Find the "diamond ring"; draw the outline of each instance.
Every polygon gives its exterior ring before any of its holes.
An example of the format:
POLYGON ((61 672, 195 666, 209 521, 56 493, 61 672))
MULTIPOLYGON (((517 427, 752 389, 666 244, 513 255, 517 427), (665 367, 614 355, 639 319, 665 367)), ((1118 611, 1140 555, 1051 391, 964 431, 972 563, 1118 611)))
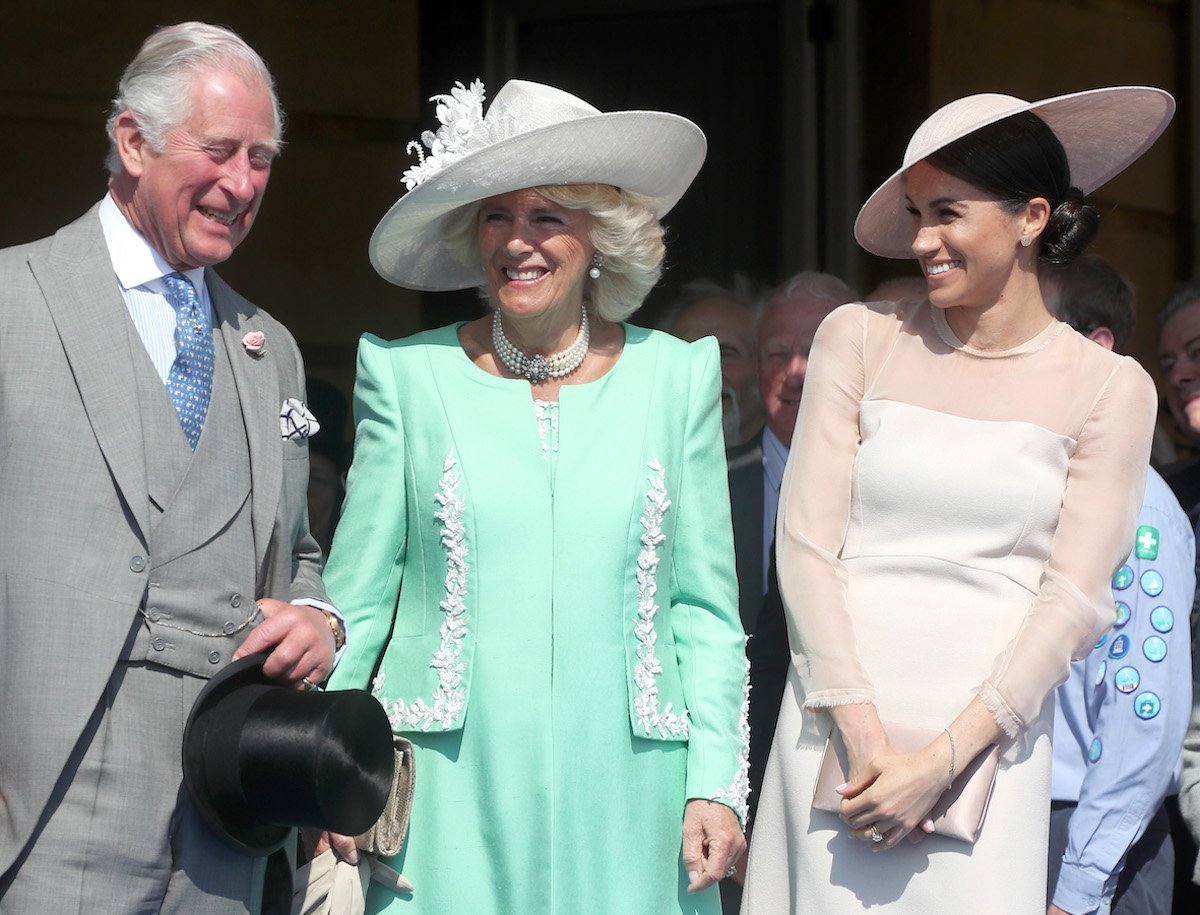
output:
POLYGON ((876 844, 884 841, 884 835, 879 830, 875 824, 872 824, 869 828, 869 833, 871 842, 876 844))

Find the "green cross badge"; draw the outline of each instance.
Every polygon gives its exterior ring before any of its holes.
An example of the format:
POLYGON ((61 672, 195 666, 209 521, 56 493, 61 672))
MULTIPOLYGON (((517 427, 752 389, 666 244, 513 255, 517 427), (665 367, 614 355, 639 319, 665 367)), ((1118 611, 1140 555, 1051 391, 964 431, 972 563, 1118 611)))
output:
POLYGON ((1160 540, 1158 531, 1154 526, 1144 525, 1137 528, 1135 539, 1135 556, 1140 559, 1153 560, 1157 558, 1160 540))

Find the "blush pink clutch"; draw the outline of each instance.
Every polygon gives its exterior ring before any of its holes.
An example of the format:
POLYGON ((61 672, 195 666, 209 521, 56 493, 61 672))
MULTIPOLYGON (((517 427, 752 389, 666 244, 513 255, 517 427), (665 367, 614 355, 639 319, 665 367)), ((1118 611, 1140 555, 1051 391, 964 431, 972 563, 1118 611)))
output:
MULTIPOLYGON (((934 823, 933 833, 973 844, 980 833, 993 790, 999 761, 999 746, 994 744, 981 753, 957 774, 952 784, 932 808, 930 815, 934 823)), ((814 789, 812 808, 839 814, 842 798, 835 789, 848 780, 847 754, 840 734, 835 728, 828 740, 814 789)), ((884 728, 894 748, 901 752, 915 752, 927 745, 942 732, 908 725, 885 724, 884 728)))

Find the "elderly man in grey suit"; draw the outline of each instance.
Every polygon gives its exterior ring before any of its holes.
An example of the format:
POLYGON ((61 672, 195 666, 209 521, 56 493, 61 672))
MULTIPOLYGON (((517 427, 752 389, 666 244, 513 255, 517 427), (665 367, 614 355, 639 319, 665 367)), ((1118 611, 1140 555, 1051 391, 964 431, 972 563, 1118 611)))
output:
POLYGON ((226 286, 212 268, 229 257, 254 222, 280 142, 281 118, 271 78, 260 57, 235 34, 197 22, 160 29, 146 41, 122 78, 109 122, 109 192, 95 208, 48 239, 0 252, 0 651, 0 913, 250 912, 260 909, 264 862, 226 847, 205 826, 181 784, 180 739, 189 710, 206 679, 240 654, 270 650, 265 674, 302 689, 330 672, 344 631, 319 579, 319 552, 306 523, 307 434, 316 430, 304 403, 303 369, 295 342, 282 326, 226 286))

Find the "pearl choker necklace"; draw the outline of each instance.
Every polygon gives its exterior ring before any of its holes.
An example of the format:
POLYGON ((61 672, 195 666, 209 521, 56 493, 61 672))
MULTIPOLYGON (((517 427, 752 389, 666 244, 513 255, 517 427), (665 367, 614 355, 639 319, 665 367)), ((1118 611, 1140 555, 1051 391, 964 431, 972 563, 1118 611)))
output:
POLYGON ((509 371, 526 379, 532 384, 540 384, 550 378, 560 378, 571 374, 579 368, 588 352, 589 340, 589 325, 586 304, 582 310, 581 324, 575 340, 563 350, 550 356, 538 354, 529 355, 520 350, 507 338, 502 327, 501 317, 498 311, 493 313, 492 336, 493 347, 500 360, 509 371))

